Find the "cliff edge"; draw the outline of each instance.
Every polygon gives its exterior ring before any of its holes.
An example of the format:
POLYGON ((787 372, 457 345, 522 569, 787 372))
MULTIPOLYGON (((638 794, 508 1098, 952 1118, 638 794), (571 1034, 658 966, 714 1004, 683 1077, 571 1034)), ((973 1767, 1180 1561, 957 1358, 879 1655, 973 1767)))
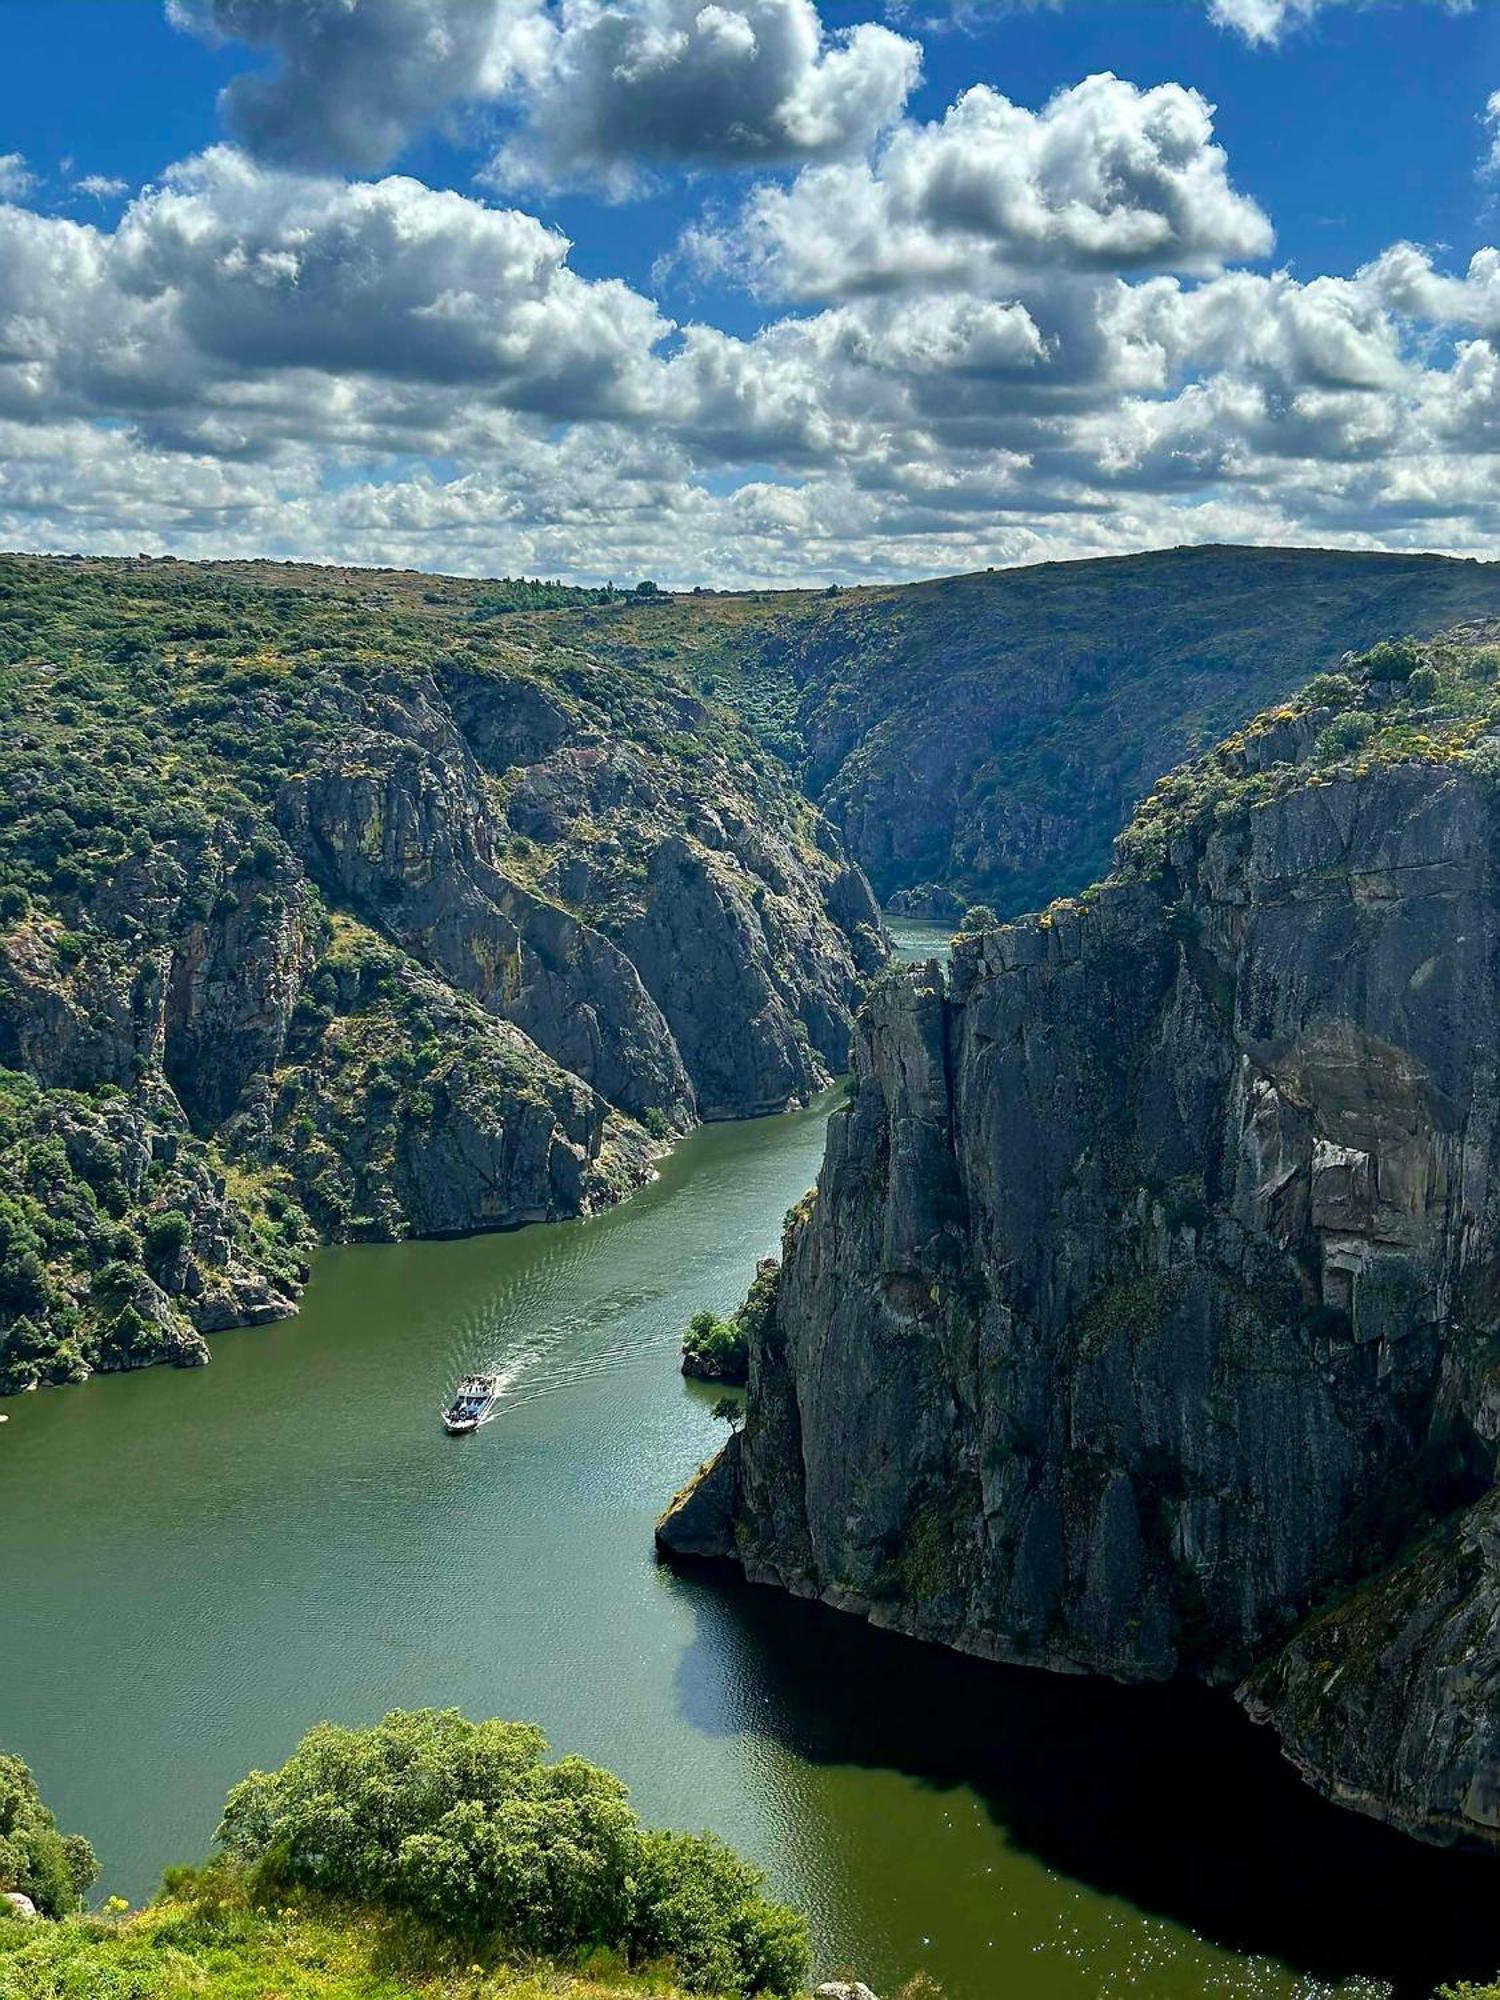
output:
POLYGON ((1114 876, 1078 901, 956 943, 953 961, 882 978, 863 1014, 850 1107, 834 1119, 818 1187, 789 1224, 776 1308, 751 1344, 748 1424, 712 1495, 733 1479, 731 1550, 749 1575, 985 1657, 1143 1680, 1187 1672, 1240 1690, 1314 1784, 1429 1838, 1493 1840, 1500 1831, 1500 1549, 1493 1484, 1500 1423, 1500 1151, 1499 657, 1493 628, 1475 626, 1427 647, 1378 647, 1159 785, 1122 838, 1114 876))

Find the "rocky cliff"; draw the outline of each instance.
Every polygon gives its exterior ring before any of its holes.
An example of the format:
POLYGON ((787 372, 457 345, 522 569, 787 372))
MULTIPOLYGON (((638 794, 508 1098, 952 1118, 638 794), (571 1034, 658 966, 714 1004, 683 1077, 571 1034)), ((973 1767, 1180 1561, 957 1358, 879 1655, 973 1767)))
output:
POLYGON ((1500 1425, 1500 803, 1500 657, 1483 629, 1429 649, 1378 648, 1158 787, 1123 840, 1116 875, 1081 900, 957 943, 952 963, 884 977, 865 1012, 850 1107, 833 1121, 819 1186, 789 1226, 775 1312, 752 1340, 747 1428, 662 1526, 666 1546, 737 1555, 748 1575, 991 1658, 1140 1679, 1189 1672, 1239 1689, 1312 1780, 1336 1796, 1435 1839, 1500 1835, 1500 1571, 1493 1482, 1500 1425))
POLYGON ((1500 565, 1442 558, 1308 549, 1202 547, 984 572, 895 587, 721 597, 706 594, 619 610, 564 611, 585 642, 624 658, 665 649, 729 703, 796 769, 806 792, 836 824, 888 907, 947 921, 978 901, 1007 916, 1088 884, 1109 866, 1111 842, 1159 776, 1297 688, 1341 653, 1395 633, 1430 634, 1462 620, 1500 614, 1500 565))
POLYGON ((0 1391, 158 1359, 205 1360, 204 1332, 291 1311, 314 1241, 456 1232, 583 1213, 641 1182, 660 1143, 703 1118, 740 1116, 801 1102, 847 1063, 853 1005, 886 951, 868 886, 834 833, 727 711, 703 703, 665 664, 607 665, 573 648, 511 638, 495 588, 387 573, 23 559, 0 562, 0 778, 10 813, 0 836, 0 1391))

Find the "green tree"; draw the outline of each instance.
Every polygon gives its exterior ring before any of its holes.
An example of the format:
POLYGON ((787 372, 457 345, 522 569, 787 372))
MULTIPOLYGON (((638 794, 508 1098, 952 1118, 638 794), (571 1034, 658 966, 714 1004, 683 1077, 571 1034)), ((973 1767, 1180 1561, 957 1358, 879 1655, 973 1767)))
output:
POLYGON ((58 1918, 76 1909, 99 1871, 91 1844, 79 1835, 62 1835, 50 1810, 43 1804, 30 1769, 17 1757, 0 1753, 0 1890, 23 1893, 46 1915, 58 1918))
POLYGON ((698 1378, 713 1381, 744 1382, 748 1366, 748 1344, 737 1315, 727 1320, 707 1309, 693 1315, 683 1341, 683 1371, 698 1378))
POLYGON ((1382 641, 1361 657, 1357 664, 1372 681, 1403 682, 1423 663, 1421 652, 1415 642, 1409 639, 1382 641))
POLYGON ((1321 733, 1315 746, 1315 754, 1319 763, 1328 763, 1355 754, 1372 740, 1376 725, 1373 717, 1361 711, 1351 711, 1334 718, 1321 733))
POLYGON ((761 1876, 709 1836, 661 1835, 641 1826, 617 1777, 575 1757, 547 1764, 545 1738, 530 1724, 471 1722, 455 1711, 392 1711, 375 1727, 356 1731, 324 1723, 310 1732, 279 1773, 253 1773, 229 1794, 218 1840, 267 1892, 298 1885, 350 1900, 406 1909, 465 1937, 498 1936, 515 1949, 554 1953, 599 1947, 621 1951, 634 1963, 669 1957, 689 1987, 742 1994, 793 1992, 806 1974, 806 1929, 792 1912, 766 1901, 761 1876))
POLYGON ((192 1232, 190 1218, 180 1209, 170 1209, 153 1215, 147 1220, 144 1231, 144 1244, 146 1255, 154 1266, 172 1264, 190 1241, 192 1232))

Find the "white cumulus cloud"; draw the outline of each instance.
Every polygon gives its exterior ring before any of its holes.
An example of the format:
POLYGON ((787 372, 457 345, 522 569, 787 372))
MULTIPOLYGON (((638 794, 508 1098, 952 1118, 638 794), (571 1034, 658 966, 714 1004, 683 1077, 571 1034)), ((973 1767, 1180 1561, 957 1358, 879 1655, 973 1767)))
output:
POLYGON ((982 84, 968 90, 938 123, 901 125, 873 160, 804 169, 788 186, 766 181, 753 190, 735 226, 689 235, 686 248, 698 258, 746 274, 766 292, 794 298, 832 297, 897 288, 990 288, 1002 273, 1041 269, 1204 271, 1270 251, 1274 235, 1264 211, 1230 184, 1226 155, 1212 137, 1212 109, 1197 92, 1170 83, 1143 90, 1106 72, 1059 93, 1035 113, 982 84))
POLYGON ((495 157, 490 178, 561 185, 597 178, 619 187, 630 184, 644 163, 738 166, 838 158, 861 152, 899 117, 920 73, 919 45, 872 22, 830 36, 812 0, 601 0, 562 0, 548 60, 539 66, 521 100, 521 127, 495 157))
POLYGON ((436 443, 453 414, 497 405, 555 419, 632 409, 653 347, 670 330, 651 302, 616 280, 586 281, 568 267, 568 240, 533 217, 399 177, 361 183, 268 171, 232 148, 220 147, 174 170, 129 205, 113 233, 10 206, 0 217, 0 412, 126 416, 163 441, 252 453, 278 441, 342 433, 351 440, 436 443))
POLYGON ((220 108, 232 134, 257 156, 297 167, 367 172, 380 168, 455 105, 497 98, 543 57, 551 34, 544 0, 166 0, 172 22, 212 41, 241 43, 270 57, 270 68, 236 77, 221 94, 220 108))
POLYGON ((829 34, 813 0, 167 0, 170 19, 201 36, 263 52, 271 66, 236 77, 221 94, 221 110, 232 136, 260 159, 297 168, 374 172, 458 107, 487 106, 509 129, 487 172, 491 184, 604 182, 623 192, 652 163, 736 165, 832 158, 860 150, 899 116, 921 70, 918 43, 872 21, 829 34))
MULTIPOLYGON (((1252 43, 1266 45, 1277 44, 1288 30, 1305 24, 1329 7, 1352 4, 1364 6, 1379 4, 1379 0, 1208 0, 1209 15, 1220 25, 1236 30, 1252 43)), ((1427 0, 1427 4, 1439 4, 1451 13, 1470 12, 1474 0, 1427 0)))

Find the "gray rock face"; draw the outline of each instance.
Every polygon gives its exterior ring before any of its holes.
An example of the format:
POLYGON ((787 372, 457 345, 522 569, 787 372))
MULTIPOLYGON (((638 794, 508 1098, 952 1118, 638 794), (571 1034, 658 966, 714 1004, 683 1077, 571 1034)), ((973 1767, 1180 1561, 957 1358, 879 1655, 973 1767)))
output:
POLYGON ((1310 1622, 1248 1683, 1243 1695, 1252 1714, 1275 1724, 1287 1753, 1311 1783, 1331 1797, 1419 1835, 1442 1841, 1500 1840, 1500 1496, 1493 1492, 1457 1516, 1373 1584, 1349 1594, 1310 1622))
POLYGON ((1200 547, 984 573, 816 606, 787 634, 811 794, 838 825, 889 908, 903 889, 918 892, 909 914, 937 913, 943 886, 1007 914, 1088 882, 1107 868, 1111 841, 1155 778, 1340 657, 1393 632, 1431 632, 1500 607, 1500 570, 1471 563, 1329 551, 1200 547))
POLYGON ((494 861, 494 833, 478 768, 452 722, 435 702, 390 695, 371 718, 354 722, 336 754, 287 788, 279 819, 318 877, 452 984, 520 1027, 546 1052, 628 1112, 658 1110, 679 1129, 693 1120, 694 1092, 668 1028, 628 959, 609 939, 501 875, 494 861))
POLYGON ((138 960, 118 950, 98 954, 81 963, 69 962, 61 951, 60 926, 31 923, 0 939, 0 1065, 29 1073, 49 1087, 84 1088, 100 1081, 125 1086, 141 1064, 159 1058, 164 1036, 165 956, 158 951, 138 960))
POLYGON ((491 1015, 345 921, 333 1020, 296 1036, 278 1078, 280 1100, 298 1111, 264 1133, 262 1155, 300 1182, 326 1233, 339 1234, 339 1217, 360 1218, 359 1235, 455 1235, 586 1214, 626 1194, 650 1174, 654 1148, 643 1131, 618 1114, 587 1084, 548 1059, 518 1028, 491 1015), (413 1062, 412 1050, 423 1050, 409 1090, 391 1089, 389 1059, 413 1062))
POLYGON ((1177 844, 1164 880, 1114 879, 1088 901, 961 942, 947 984, 936 966, 881 981, 863 1019, 854 1103, 833 1121, 818 1189, 789 1231, 775 1313, 751 1341, 749 1419, 736 1472, 734 1545, 747 1574, 982 1655, 1141 1679, 1187 1670, 1225 1684, 1258 1670, 1249 1696, 1319 1784, 1419 1832, 1491 1837, 1500 1823, 1494 1503, 1460 1512, 1491 1480, 1500 1413, 1494 1309, 1499 1211, 1496 808, 1461 767, 1400 765, 1361 777, 1329 775, 1177 844), (1421 1552, 1375 1587, 1361 1582, 1437 1522, 1447 1522, 1442 1563, 1421 1552), (1342 1590, 1362 1608, 1297 1631, 1312 1605, 1342 1590))
POLYGON ((737 1432, 714 1458, 705 1464, 669 1506, 657 1527, 657 1542, 664 1554, 711 1559, 733 1558, 735 1551, 735 1519, 739 1496, 740 1438, 737 1432))
POLYGON ((446 980, 515 1026, 612 1104, 639 1118, 654 1112, 679 1131, 698 1119, 753 1115, 803 1101, 847 1063, 851 1016, 866 974, 883 960, 879 919, 868 885, 810 813, 808 823, 834 847, 832 855, 759 821, 750 801, 730 795, 712 813, 670 792, 641 752, 566 714, 555 694, 501 679, 459 678, 451 714, 437 691, 386 690, 350 710, 337 750, 286 786, 277 817, 316 879, 446 980), (500 850, 517 835, 526 845, 537 887, 520 882, 500 850))
MULTIPOLYGON (((872 890, 827 824, 801 806, 788 817, 759 808, 743 771, 725 767, 712 804, 679 791, 672 771, 653 766, 641 750, 586 726, 587 717, 576 722, 571 739, 504 775, 505 826, 530 846, 544 886, 570 908, 589 910, 593 925, 621 949, 660 1010, 695 1091, 697 1116, 714 1119, 775 1111, 805 1100, 847 1064, 852 1010, 866 979, 886 957, 872 890)), ((699 717, 691 711, 676 719, 691 726, 699 717)))
POLYGON ((316 957, 316 914, 305 879, 290 865, 281 871, 274 902, 260 882, 222 884, 214 916, 187 923, 171 955, 164 1008, 161 1058, 164 1071, 192 1121, 201 1129, 215 1128, 236 1110, 251 1079, 274 1067, 284 1047, 293 1010, 316 957))
POLYGON ((777 905, 762 888, 759 901, 739 862, 681 836, 660 843, 649 862, 643 910, 623 926, 620 940, 660 1004, 698 1089, 700 1114, 709 1119, 776 1111, 812 1095, 847 1059, 850 1029, 848 964, 820 955, 820 925, 806 906, 784 897, 777 905))

